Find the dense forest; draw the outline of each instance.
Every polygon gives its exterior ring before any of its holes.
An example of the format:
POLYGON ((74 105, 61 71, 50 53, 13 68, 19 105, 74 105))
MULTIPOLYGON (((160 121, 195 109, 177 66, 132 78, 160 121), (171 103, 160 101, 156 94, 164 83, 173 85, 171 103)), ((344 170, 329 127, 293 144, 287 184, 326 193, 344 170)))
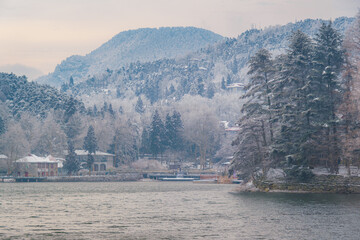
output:
POLYGON ((360 15, 347 31, 344 40, 339 32, 335 30, 331 23, 323 23, 313 39, 299 30, 292 33, 286 53, 273 57, 268 50, 262 49, 250 58, 248 75, 251 79, 246 87, 246 94, 242 97, 247 100, 242 107, 242 116, 239 120, 241 131, 233 144, 238 147, 232 165, 232 171, 238 170, 248 177, 252 175, 257 170, 261 169, 265 171, 271 167, 279 167, 285 169, 289 175, 295 178, 308 179, 312 174, 310 169, 319 166, 327 167, 331 173, 337 173, 340 165, 359 165, 359 128, 358 124, 359 114, 358 104, 359 98, 359 71, 358 73, 360 50, 360 15))
MULTIPOLYGON (((58 90, 49 86, 27 81, 25 77, 18 77, 13 74, 1 73, 0 78, 1 85, 0 124, 0 152, 10 157, 8 166, 2 166, 2 171, 11 172, 10 166, 12 162, 29 153, 45 156, 50 154, 56 157, 62 157, 67 160, 65 166, 73 174, 79 169, 79 163, 76 163, 75 149, 87 149, 85 143, 91 129, 94 136, 93 141, 96 150, 116 154, 116 166, 129 167, 133 162, 146 155, 160 158, 166 155, 167 161, 189 161, 204 165, 207 158, 213 155, 212 161, 221 161, 221 154, 217 157, 216 153, 223 148, 229 147, 220 143, 220 139, 225 138, 216 113, 219 109, 212 108, 209 99, 198 96, 190 96, 185 97, 175 105, 163 104, 157 104, 151 105, 147 100, 140 97, 134 102, 124 99, 120 105, 113 105, 105 101, 101 104, 85 108, 83 102, 76 100, 74 95, 62 93, 58 90)), ((237 96, 229 94, 228 101, 237 101, 237 96)), ((71 80, 69 84, 72 87, 71 80)))

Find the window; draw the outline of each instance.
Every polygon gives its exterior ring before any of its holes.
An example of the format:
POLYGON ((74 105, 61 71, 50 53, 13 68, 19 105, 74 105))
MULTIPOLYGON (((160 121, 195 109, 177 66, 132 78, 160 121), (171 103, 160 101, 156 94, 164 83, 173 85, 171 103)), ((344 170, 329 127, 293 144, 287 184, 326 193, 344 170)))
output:
POLYGON ((106 171, 106 165, 105 164, 101 164, 100 167, 100 171, 106 171))

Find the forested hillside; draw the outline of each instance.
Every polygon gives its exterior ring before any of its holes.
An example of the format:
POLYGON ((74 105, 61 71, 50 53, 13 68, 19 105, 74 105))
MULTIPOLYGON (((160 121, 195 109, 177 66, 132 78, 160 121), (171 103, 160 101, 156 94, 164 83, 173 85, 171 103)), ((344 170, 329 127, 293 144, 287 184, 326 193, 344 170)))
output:
POLYGON ((13 116, 17 117, 23 113, 28 113, 33 116, 45 117, 48 112, 52 110, 62 110, 66 109, 70 102, 73 101, 77 109, 84 110, 84 105, 79 101, 72 98, 68 95, 61 93, 55 88, 48 85, 43 85, 33 82, 28 82, 25 76, 19 77, 13 74, 0 73, 0 96, 1 104, 6 104, 13 116))
POLYGON ((38 79, 39 82, 56 86, 60 85, 66 81, 72 76, 76 82, 81 82, 89 76, 101 73, 108 69, 114 70, 127 65, 133 62, 142 62, 153 61, 164 58, 172 58, 181 57, 189 53, 208 46, 223 39, 223 37, 210 31, 192 27, 164 27, 159 29, 151 28, 147 28, 127 31, 119 33, 110 40, 90 53, 84 56, 74 55, 61 62, 56 68, 54 72, 38 79))
MULTIPOLYGON (((145 95, 148 100, 153 103, 161 99, 179 99, 186 94, 196 95, 200 95, 204 97, 212 98, 215 93, 221 93, 227 86, 237 82, 244 83, 248 82, 248 77, 246 73, 248 69, 247 63, 252 55, 262 48, 268 49, 272 54, 277 55, 284 52, 292 32, 299 30, 313 37, 321 24, 322 20, 311 20, 306 20, 281 26, 272 27, 262 30, 253 29, 245 32, 235 39, 227 39, 222 42, 206 48, 202 49, 183 58, 173 59, 164 59, 152 62, 144 63, 133 63, 128 66, 113 70, 102 71, 104 73, 89 77, 86 81, 78 84, 72 89, 78 94, 85 94, 90 95, 101 92, 105 89, 110 90, 112 96, 118 98, 127 96, 133 92, 136 96, 145 95)), ((333 23, 334 28, 343 34, 346 27, 351 23, 353 19, 347 18, 338 18, 333 23)), ((63 86, 63 90, 68 89, 68 81, 63 86)))

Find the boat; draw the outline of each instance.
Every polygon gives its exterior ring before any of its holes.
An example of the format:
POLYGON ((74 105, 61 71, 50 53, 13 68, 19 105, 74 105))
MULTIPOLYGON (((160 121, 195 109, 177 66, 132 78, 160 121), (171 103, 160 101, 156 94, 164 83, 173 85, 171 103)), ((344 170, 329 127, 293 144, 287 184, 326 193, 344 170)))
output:
POLYGON ((167 177, 160 179, 163 181, 193 181, 196 179, 194 178, 190 178, 184 177, 184 175, 179 173, 179 174, 176 175, 176 177, 167 177))
POLYGON ((199 180, 194 180, 193 183, 207 184, 211 184, 218 183, 217 179, 201 179, 199 180))
POLYGON ((232 182, 234 184, 239 184, 243 183, 243 180, 237 179, 233 179, 232 182))

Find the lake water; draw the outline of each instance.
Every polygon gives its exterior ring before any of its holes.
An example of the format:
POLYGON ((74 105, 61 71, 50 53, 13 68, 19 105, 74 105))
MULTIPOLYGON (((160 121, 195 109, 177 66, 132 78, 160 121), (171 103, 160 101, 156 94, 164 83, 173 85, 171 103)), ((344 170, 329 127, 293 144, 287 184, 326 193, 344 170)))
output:
POLYGON ((360 239, 360 195, 310 194, 259 193, 249 193, 235 194, 231 192, 235 185, 199 184, 184 182, 118 182, 112 183, 105 182, 101 183, 0 183, 0 239, 8 238, 13 239, 360 239))

